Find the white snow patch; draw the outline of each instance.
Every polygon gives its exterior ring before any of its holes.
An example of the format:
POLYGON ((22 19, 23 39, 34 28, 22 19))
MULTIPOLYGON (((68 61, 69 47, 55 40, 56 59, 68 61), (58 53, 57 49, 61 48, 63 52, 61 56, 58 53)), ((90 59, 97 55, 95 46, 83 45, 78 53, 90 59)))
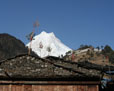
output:
MULTIPOLYGON (((32 40, 31 47, 32 51, 33 51, 38 55, 41 57, 45 57, 49 55, 50 56, 54 56, 58 57, 62 55, 64 56, 66 53, 67 52, 71 50, 70 48, 65 45, 57 38, 56 37, 53 32, 51 33, 47 33, 45 31, 41 32, 38 36, 37 34, 33 39, 35 40, 32 40), (49 46, 51 50, 49 53, 47 50, 47 49, 49 46), (40 44, 44 45, 43 46, 43 48, 39 48, 40 44)), ((30 43, 29 43, 25 46, 28 46, 29 48, 30 43)))

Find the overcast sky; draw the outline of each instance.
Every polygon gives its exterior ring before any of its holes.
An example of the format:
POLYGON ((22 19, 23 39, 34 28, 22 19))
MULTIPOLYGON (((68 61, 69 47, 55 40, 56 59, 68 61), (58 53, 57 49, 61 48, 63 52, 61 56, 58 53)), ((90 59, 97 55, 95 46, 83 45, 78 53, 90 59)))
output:
POLYGON ((25 36, 31 32, 32 32, 33 27, 33 23, 37 18, 40 24, 39 28, 36 29, 35 33, 38 34, 42 31, 44 30, 47 32, 54 32, 54 33, 62 42, 68 46, 73 49, 77 49, 82 44, 86 44, 96 46, 94 47, 108 44, 109 45, 114 49, 114 0, 0 0, 0 33, 8 33, 16 37, 21 40, 26 44, 28 41, 25 36))

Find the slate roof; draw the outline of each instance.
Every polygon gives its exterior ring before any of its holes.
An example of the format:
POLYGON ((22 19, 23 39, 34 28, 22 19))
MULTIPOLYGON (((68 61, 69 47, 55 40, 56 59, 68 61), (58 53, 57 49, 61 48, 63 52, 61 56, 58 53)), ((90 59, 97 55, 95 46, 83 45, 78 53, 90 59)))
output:
MULTIPOLYGON (((0 79, 19 79, 23 80, 27 79, 36 80, 46 80, 44 79, 53 80, 100 80, 102 77, 105 71, 109 69, 107 67, 103 67, 99 65, 92 64, 88 62, 77 63, 69 61, 66 61, 62 59, 54 57, 41 58, 25 54, 23 55, 15 56, 15 57, 2 61, 1 60, 0 67, 0 79)), ((111 69, 112 71, 114 67, 111 67, 111 69)))

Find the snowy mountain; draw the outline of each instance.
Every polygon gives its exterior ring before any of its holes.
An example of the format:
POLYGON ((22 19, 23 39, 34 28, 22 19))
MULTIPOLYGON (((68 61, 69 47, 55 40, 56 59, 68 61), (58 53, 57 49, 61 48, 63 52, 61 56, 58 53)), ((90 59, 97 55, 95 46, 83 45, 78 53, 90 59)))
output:
MULTIPOLYGON (((57 38, 56 37, 53 32, 51 33, 47 33, 44 31, 42 32, 38 35, 36 35, 33 39, 31 43, 31 47, 32 51, 33 51, 41 57, 51 56, 55 56, 58 57, 62 55, 65 55, 65 53, 71 50, 70 48, 65 45, 57 38)), ((29 48, 30 44, 30 43, 28 43, 27 45, 29 48)))

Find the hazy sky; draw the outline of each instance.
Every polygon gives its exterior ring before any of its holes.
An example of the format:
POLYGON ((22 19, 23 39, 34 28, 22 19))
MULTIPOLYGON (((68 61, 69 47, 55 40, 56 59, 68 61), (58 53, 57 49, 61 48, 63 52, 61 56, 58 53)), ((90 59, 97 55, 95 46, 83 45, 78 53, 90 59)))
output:
POLYGON ((43 29, 47 32, 54 32, 57 37, 65 44, 71 48, 73 49, 77 49, 81 44, 86 44, 95 46, 95 47, 99 45, 99 46, 108 44, 109 45, 114 49, 114 0, 0 0, 0 33, 8 33, 16 37, 21 40, 26 44, 28 41, 25 36, 31 32, 33 28, 33 23, 37 18, 39 21, 40 25, 35 34, 39 34, 43 29))

